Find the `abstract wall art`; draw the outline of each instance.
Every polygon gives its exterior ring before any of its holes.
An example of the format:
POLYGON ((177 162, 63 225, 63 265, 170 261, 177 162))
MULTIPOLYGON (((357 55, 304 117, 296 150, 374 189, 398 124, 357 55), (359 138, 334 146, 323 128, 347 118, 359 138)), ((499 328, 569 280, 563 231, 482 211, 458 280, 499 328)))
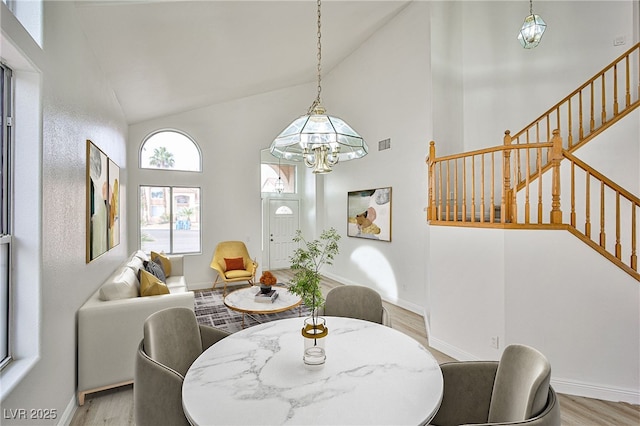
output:
POLYGON ((348 192, 348 201, 347 211, 348 221, 347 226, 348 228, 347 235, 353 237, 364 238, 383 241, 391 241, 391 206, 392 202, 391 193, 391 187, 378 188, 348 192))

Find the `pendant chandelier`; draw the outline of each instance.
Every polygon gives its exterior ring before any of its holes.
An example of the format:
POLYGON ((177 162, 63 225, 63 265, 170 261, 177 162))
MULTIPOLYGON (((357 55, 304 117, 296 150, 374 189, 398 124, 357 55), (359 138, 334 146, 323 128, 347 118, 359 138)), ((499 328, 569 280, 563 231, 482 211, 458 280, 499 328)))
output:
POLYGON ((536 47, 540 42, 547 25, 542 18, 538 15, 533 14, 532 4, 532 0, 530 0, 530 14, 525 18, 521 29, 518 35, 518 39, 521 45, 526 49, 531 49, 536 47))
POLYGON ((343 120, 337 117, 328 115, 321 103, 321 1, 317 0, 317 96, 305 115, 298 117, 279 134, 271 144, 270 153, 276 157, 296 161, 303 161, 307 167, 313 168, 313 173, 321 174, 331 172, 333 166, 339 162, 360 158, 366 155, 368 148, 363 138, 343 120))

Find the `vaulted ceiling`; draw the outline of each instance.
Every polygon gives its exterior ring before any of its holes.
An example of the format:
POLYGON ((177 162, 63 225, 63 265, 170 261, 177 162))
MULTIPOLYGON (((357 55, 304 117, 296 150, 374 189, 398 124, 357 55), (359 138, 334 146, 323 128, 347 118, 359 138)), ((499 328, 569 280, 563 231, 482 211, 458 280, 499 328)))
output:
MULTIPOLYGON (((289 1, 181 1, 131 0, 127 1, 77 1, 75 5, 86 36, 99 64, 114 90, 129 124, 239 98, 315 81, 317 60, 317 3, 309 0, 289 1)), ((322 4, 322 72, 324 76, 408 5, 410 1, 354 1, 326 0, 322 4)))

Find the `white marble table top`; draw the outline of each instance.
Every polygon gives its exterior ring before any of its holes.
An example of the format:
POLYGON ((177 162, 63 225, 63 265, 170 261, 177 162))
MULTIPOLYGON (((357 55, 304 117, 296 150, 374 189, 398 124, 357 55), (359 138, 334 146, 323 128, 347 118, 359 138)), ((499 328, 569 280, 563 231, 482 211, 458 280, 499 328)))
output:
POLYGON ((289 292, 286 287, 275 286, 272 288, 278 292, 278 296, 274 301, 269 303, 263 302, 255 302, 255 294, 260 291, 260 286, 252 286, 230 292, 224 299, 224 304, 231 309, 241 312, 248 313, 275 313, 285 311, 293 308, 301 304, 301 298, 289 292))
POLYGON ((195 361, 186 374, 182 392, 184 413, 193 425, 414 425, 427 424, 439 408, 443 390, 443 377, 437 362, 429 352, 415 340, 396 330, 374 323, 348 318, 326 317, 329 334, 326 338, 327 361, 324 366, 311 368, 303 363, 303 338, 301 334, 303 318, 284 319, 254 326, 233 334, 210 347, 195 361))

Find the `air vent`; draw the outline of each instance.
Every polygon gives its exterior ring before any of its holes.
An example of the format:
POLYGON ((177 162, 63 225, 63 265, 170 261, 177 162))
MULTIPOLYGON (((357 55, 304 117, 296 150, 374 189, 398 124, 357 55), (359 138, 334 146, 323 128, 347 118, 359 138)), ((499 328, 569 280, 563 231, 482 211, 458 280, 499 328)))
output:
POLYGON ((390 138, 388 138, 378 142, 378 150, 380 151, 388 149, 390 149, 390 146, 391 142, 390 138))

